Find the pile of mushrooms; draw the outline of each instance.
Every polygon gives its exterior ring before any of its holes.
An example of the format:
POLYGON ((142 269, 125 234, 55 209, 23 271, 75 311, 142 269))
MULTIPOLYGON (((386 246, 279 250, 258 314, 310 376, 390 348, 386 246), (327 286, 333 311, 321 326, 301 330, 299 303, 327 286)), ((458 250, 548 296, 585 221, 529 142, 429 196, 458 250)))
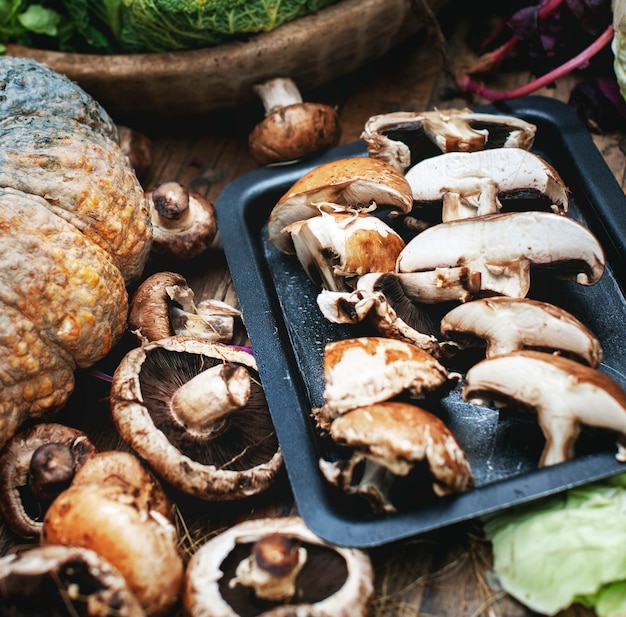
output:
MULTIPOLYGON (((443 366, 463 349, 484 347, 486 357, 458 381, 466 400, 535 411, 547 443, 539 467, 563 462, 575 456, 574 444, 583 424, 617 432, 619 461, 625 459, 626 395, 618 384, 599 371, 603 351, 597 337, 581 321, 561 307, 529 297, 536 271, 584 286, 596 285, 605 272, 605 251, 589 229, 569 216, 570 191, 555 168, 532 150, 537 127, 514 117, 474 113, 466 109, 415 113, 399 112, 370 117, 362 134, 368 150, 359 165, 380 172, 375 182, 363 183, 357 176, 353 159, 340 159, 311 170, 280 198, 269 215, 269 237, 279 251, 296 257, 318 291, 317 303, 323 317, 334 323, 355 324, 368 319, 375 333, 371 341, 390 339, 417 347, 443 366), (608 420, 581 408, 584 399, 588 408, 612 408, 608 420), (501 371, 514 365, 515 379, 507 380, 501 371), (371 217, 381 220, 380 228, 362 223, 371 217), (358 268, 352 257, 358 235, 358 268), (381 267, 395 253, 393 266, 381 267), (335 187, 351 187, 348 195, 335 187)), ((325 478, 349 492, 376 494, 374 510, 394 511, 383 490, 354 486, 358 474, 364 486, 377 472, 354 470, 364 458, 380 463, 387 438, 370 429, 370 437, 356 439, 356 429, 333 391, 338 383, 328 368, 337 357, 338 344, 328 344, 325 358, 326 398, 324 404, 312 413, 319 429, 357 454, 351 462, 320 462, 325 478)), ((363 367, 359 373, 342 376, 368 411, 361 416, 385 418, 388 423, 408 412, 401 401, 366 400, 378 381, 363 367)), ((375 353, 355 365, 377 367, 375 353)), ((378 366, 379 374, 387 376, 390 368, 378 366)))

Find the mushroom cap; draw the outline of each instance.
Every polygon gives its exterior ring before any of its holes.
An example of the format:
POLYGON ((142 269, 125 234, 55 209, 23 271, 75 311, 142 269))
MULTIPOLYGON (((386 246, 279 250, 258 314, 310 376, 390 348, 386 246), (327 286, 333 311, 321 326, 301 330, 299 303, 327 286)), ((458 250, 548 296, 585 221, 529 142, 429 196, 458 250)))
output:
POLYGON ((546 441, 539 463, 541 467, 555 464, 571 459, 574 455, 574 445, 582 425, 611 430, 617 433, 620 446, 618 458, 624 460, 626 441, 626 392, 617 382, 598 370, 562 356, 538 351, 522 350, 485 359, 476 364, 467 372, 462 394, 464 399, 470 402, 480 404, 491 401, 535 412, 546 441))
POLYGON ((146 510, 135 500, 133 495, 114 484, 85 483, 71 486, 55 499, 48 510, 44 519, 41 538, 42 544, 58 544, 83 547, 93 550, 114 566, 124 577, 144 609, 151 615, 165 615, 177 601, 182 590, 183 580, 183 563, 177 549, 175 526, 164 517, 153 511, 146 510))
POLYGON ((254 127, 249 136, 249 150, 256 161, 262 165, 293 161, 337 145, 341 135, 341 129, 338 112, 332 107, 323 103, 303 102, 274 108, 263 120, 254 127))
POLYGON ((284 230, 289 224, 319 215, 320 211, 317 205, 325 202, 358 208, 369 205, 373 202, 381 206, 389 206, 398 211, 405 214, 411 211, 413 201, 410 187, 403 174, 385 162, 368 157, 351 157, 328 162, 316 167, 298 179, 278 201, 270 213, 268 223, 269 238, 279 250, 285 253, 293 253, 294 250, 288 233, 284 230))
POLYGON ((282 456, 257 373, 256 362, 251 354, 229 346, 187 337, 173 336, 146 344, 127 353, 114 372, 110 398, 113 419, 122 438, 159 476, 182 491, 205 500, 233 500, 256 494, 268 488, 282 468, 282 456), (229 416, 229 429, 214 439, 197 439, 174 425, 167 412, 173 393, 182 385, 212 366, 224 363, 232 363, 246 368, 252 375, 250 403, 229 416))
POLYGON ((579 320, 561 307, 529 298, 510 298, 502 296, 475 300, 455 307, 441 319, 441 333, 447 338, 456 342, 461 347, 487 345, 486 356, 489 357, 527 348, 564 353, 586 363, 595 368, 600 364, 603 354, 601 344, 595 335, 579 320))
POLYGON ((94 551, 82 547, 55 545, 32 546, 24 550, 0 557, 0 596, 3 608, 10 614, 23 615, 30 614, 34 603, 40 610, 44 602, 49 614, 67 614, 69 603, 74 614, 89 617, 107 617, 113 609, 118 617, 145 617, 146 614, 125 579, 119 571, 94 551))
POLYGON ((324 358, 324 405, 312 411, 321 428, 327 428, 336 417, 354 408, 385 401, 405 391, 415 395, 446 393, 458 383, 460 376, 450 372, 430 354, 411 343, 402 340, 373 336, 332 341, 326 344, 324 358))
POLYGON ((411 239, 400 254, 396 266, 398 272, 438 271, 458 267, 465 267, 481 276, 481 289, 505 295, 521 297, 527 294, 530 283, 529 269, 531 265, 548 265, 559 266, 559 276, 573 279, 581 285, 594 285, 604 273, 605 259, 603 250, 597 239, 586 227, 572 219, 554 213, 531 211, 488 215, 437 224, 425 230, 411 239))
POLYGON ((476 113, 467 108, 415 112, 401 111, 371 116, 366 122, 362 136, 365 141, 370 156, 384 160, 404 172, 407 168, 426 157, 448 152, 457 151, 469 152, 493 148, 514 147, 528 149, 532 146, 536 132, 536 126, 519 118, 505 115, 476 113))
POLYGON ((305 220, 294 222, 284 229, 291 237, 297 257, 311 281, 320 287, 334 291, 342 291, 350 289, 352 280, 370 271, 380 272, 393 271, 398 257, 405 244, 401 236, 381 219, 367 212, 355 212, 335 211, 305 220))
POLYGON ((236 617, 241 614, 248 614, 254 596, 244 591, 241 586, 228 587, 232 574, 239 562, 247 557, 254 542, 271 534, 279 534, 300 542, 307 552, 307 563, 298 574, 296 596, 299 600, 293 605, 282 601, 269 606, 264 602, 256 614, 261 614, 267 617, 283 617, 296 614, 300 617, 310 617, 326 615, 337 617, 364 617, 368 612, 374 593, 372 564, 366 552, 357 549, 334 546, 327 543, 310 531, 299 517, 279 517, 250 520, 235 525, 203 544, 192 556, 188 565, 185 578, 184 605, 191 617, 236 617))
MULTIPOLYGON (((39 536, 43 520, 25 508, 23 492, 29 485, 29 470, 33 455, 37 449, 44 445, 55 443, 68 447, 73 454, 75 470, 85 463, 87 459, 95 454, 95 447, 82 431, 56 423, 39 423, 14 435, 5 446, 0 455, 0 508, 7 524, 15 533, 25 538, 34 538, 39 536)), ((47 506, 38 501, 37 506, 39 515, 47 506)))
POLYGON ((350 447, 374 462, 389 469, 395 475, 407 475, 417 461, 426 460, 432 476, 432 486, 435 493, 440 496, 465 491, 473 487, 473 475, 468 461, 463 450, 455 437, 442 420, 432 413, 410 403, 387 401, 353 409, 334 420, 330 428, 330 435, 336 443, 350 447))

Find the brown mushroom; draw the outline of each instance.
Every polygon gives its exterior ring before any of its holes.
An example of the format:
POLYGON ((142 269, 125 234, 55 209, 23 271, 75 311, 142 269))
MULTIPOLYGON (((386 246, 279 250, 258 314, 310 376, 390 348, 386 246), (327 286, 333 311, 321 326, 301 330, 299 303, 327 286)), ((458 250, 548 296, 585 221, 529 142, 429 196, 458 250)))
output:
POLYGON ((0 600, 4 615, 82 615, 86 617, 106 617, 114 614, 118 617, 145 617, 146 613, 119 571, 94 551, 85 548, 56 545, 46 545, 31 547, 0 557, 0 600))
POLYGON ((282 467, 282 457, 253 356, 247 352, 222 344, 185 337, 174 336, 149 343, 130 351, 121 361, 113 377, 110 399, 113 419, 123 439, 159 476, 185 493, 209 501, 238 499, 260 493, 271 485, 282 467))
POLYGON ((217 235, 217 222, 213 203, 200 193, 175 181, 166 181, 146 193, 149 202, 153 227, 153 239, 151 251, 155 255, 183 260, 193 259, 211 247, 217 235))
POLYGON ((390 165, 379 160, 368 157, 350 157, 321 164, 302 176, 280 198, 270 213, 268 221, 268 234, 271 241, 282 252, 293 255, 294 249, 289 233, 284 230, 290 224, 320 215, 324 209, 320 204, 336 204, 358 210, 376 205, 391 207, 391 215, 410 212, 413 204, 411 189, 404 175, 390 165))
POLYGON ((475 404, 486 404, 493 402, 508 407, 535 412, 546 441, 539 463, 540 467, 554 465, 573 458, 575 444, 583 425, 617 433, 618 448, 617 459, 626 462, 626 393, 619 384, 602 372, 576 361, 557 355, 544 352, 525 350, 484 359, 467 372, 463 393, 463 399, 475 404))
POLYGON ((321 429, 328 429, 334 419, 354 408, 387 400, 406 391, 416 397, 444 395, 457 385, 460 379, 460 374, 450 372, 430 354, 413 344, 402 340, 372 336, 332 341, 326 344, 324 356, 324 404, 313 409, 313 415, 321 429))
POLYGON ((152 162, 152 146, 150 138, 146 135, 130 127, 121 125, 117 125, 117 129, 119 137, 119 143, 122 150, 129 160, 138 178, 142 178, 149 168, 152 162))
POLYGON ((77 470, 96 452, 96 448, 82 431, 56 423, 39 423, 18 433, 11 438, 0 455, 0 509, 10 529, 23 538, 37 538, 41 531, 42 517, 50 503, 60 492, 69 486, 77 470))
POLYGON ((41 536, 42 544, 77 546, 93 550, 106 560, 120 572, 148 615, 165 616, 179 599, 183 583, 183 561, 178 552, 176 527, 160 508, 169 501, 165 496, 156 496, 162 489, 156 479, 150 478, 145 485, 146 471, 136 477, 138 462, 133 455, 123 452, 97 454, 101 461, 55 498, 44 518, 41 536))
POLYGON ((249 136, 249 151, 259 164, 264 165, 294 161, 337 145, 341 135, 341 128, 338 113, 334 107, 322 103, 304 102, 296 83, 290 78, 278 77, 253 86, 254 92, 261 98, 265 111, 265 118, 253 128, 249 136))
POLYGON ((333 546, 316 536, 298 516, 250 520, 237 524, 203 544, 192 557, 187 567, 184 597, 184 606, 191 617, 236 617, 242 615, 262 615, 266 617, 285 617, 292 614, 301 617, 366 617, 374 594, 372 564, 366 552, 356 549, 333 546))
POLYGON ((196 304, 193 292, 182 275, 168 271, 162 271, 147 277, 136 290, 131 301, 128 320, 129 326, 141 341, 152 341, 174 335, 186 335, 218 342, 230 343, 234 335, 235 324, 241 321, 241 312, 227 303, 212 299, 204 300, 196 304))
POLYGON ((320 468, 326 479, 351 495, 360 495, 366 498, 376 514, 397 512, 393 491, 402 494, 404 501, 414 504, 429 500, 429 492, 439 497, 468 490, 474 487, 473 475, 465 453, 453 434, 439 417, 415 405, 402 402, 387 401, 353 409, 334 420, 330 427, 330 435, 334 442, 351 450, 352 454, 348 461, 334 461, 320 460, 320 468), (426 462, 426 470, 419 463, 426 462))

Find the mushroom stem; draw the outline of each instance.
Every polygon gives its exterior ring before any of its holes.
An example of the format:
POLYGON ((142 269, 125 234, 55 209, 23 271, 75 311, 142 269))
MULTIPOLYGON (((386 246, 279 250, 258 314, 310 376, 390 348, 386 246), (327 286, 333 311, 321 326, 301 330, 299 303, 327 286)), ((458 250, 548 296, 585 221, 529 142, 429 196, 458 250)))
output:
POLYGON ((55 442, 41 445, 34 452, 31 458, 29 468, 29 484, 36 497, 43 500, 49 500, 53 498, 70 485, 75 473, 76 461, 71 448, 66 444, 55 442))
POLYGON ((280 107, 284 107, 289 105, 303 103, 303 99, 299 90, 294 81, 288 78, 276 78, 263 83, 254 85, 253 90, 260 98, 267 116, 274 108, 280 107))
POLYGON ((181 227, 191 215, 189 204, 190 200, 188 191, 178 182, 171 181, 163 183, 156 188, 152 194, 152 199, 155 209, 158 214, 161 226, 165 228, 174 228, 181 227))
POLYGON ((171 410, 173 415, 188 431, 206 436, 212 436, 219 433, 224 428, 226 416, 233 411, 242 407, 247 403, 250 394, 251 382, 249 372, 242 366, 235 365, 231 363, 224 363, 209 368, 188 381, 176 391, 171 400, 171 410))

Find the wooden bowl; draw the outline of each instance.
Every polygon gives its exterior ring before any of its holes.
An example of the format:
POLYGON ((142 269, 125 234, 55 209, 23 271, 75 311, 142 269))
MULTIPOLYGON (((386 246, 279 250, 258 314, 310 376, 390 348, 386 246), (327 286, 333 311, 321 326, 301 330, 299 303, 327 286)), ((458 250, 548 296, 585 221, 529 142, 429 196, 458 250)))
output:
MULTIPOLYGON (((168 116, 199 114, 240 106, 253 98, 252 85, 276 76, 291 76, 303 92, 346 74, 381 56, 419 29, 425 23, 412 12, 408 0, 341 0, 317 13, 297 19, 270 32, 256 35, 245 41, 232 42, 198 50, 158 53, 115 55, 79 54, 46 51, 7 44, 8 55, 34 57, 76 81, 110 112, 129 114, 139 113, 168 116)), ((433 11, 438 10, 446 0, 427 0, 433 11)))

